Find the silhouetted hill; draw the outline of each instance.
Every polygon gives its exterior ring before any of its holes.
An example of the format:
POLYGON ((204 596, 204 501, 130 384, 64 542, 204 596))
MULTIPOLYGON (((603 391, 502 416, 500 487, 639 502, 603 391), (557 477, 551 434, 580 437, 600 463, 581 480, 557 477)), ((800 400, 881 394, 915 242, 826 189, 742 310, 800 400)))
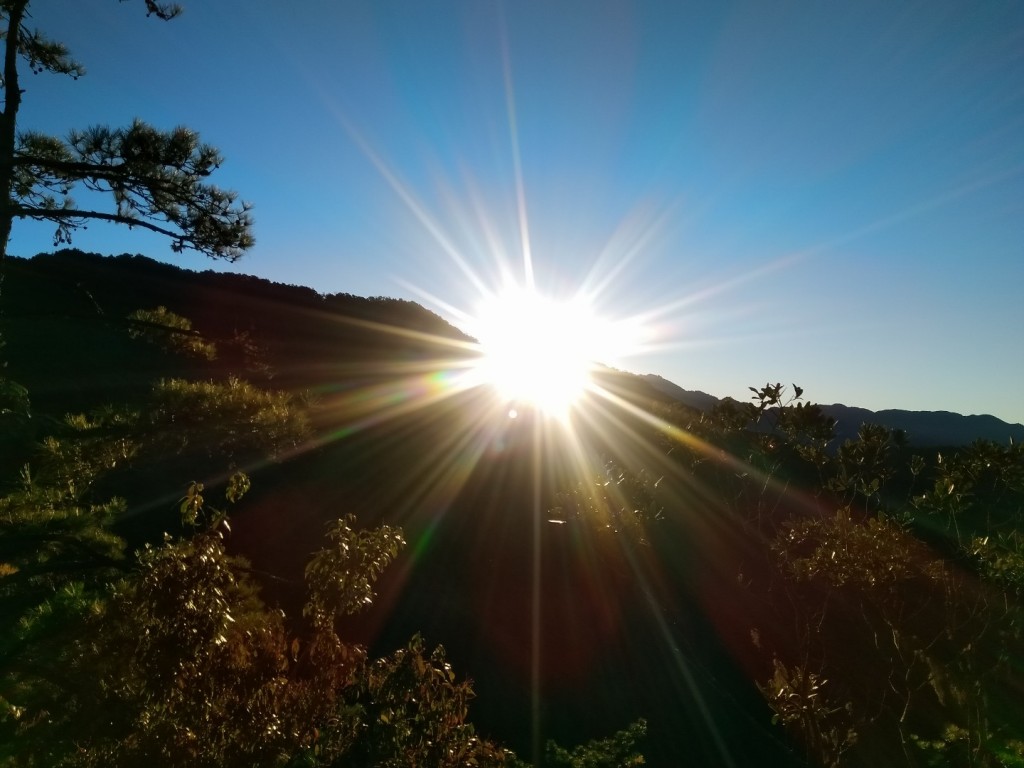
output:
POLYGON ((72 409, 89 405, 98 391, 108 398, 133 400, 157 378, 175 375, 235 375, 289 390, 313 389, 321 393, 350 388, 382 374, 385 366, 371 363, 387 361, 392 376, 396 366, 414 367, 416 361, 465 357, 467 336, 415 302, 380 297, 366 298, 345 294, 322 295, 309 288, 279 284, 246 275, 190 271, 137 255, 107 257, 70 250, 25 259, 9 257, 4 265, 5 279, 0 315, 6 346, 3 353, 11 377, 28 387, 36 403, 47 409, 53 402, 72 409), (192 321, 194 329, 218 346, 218 359, 209 364, 172 359, 128 338, 124 332, 130 312, 162 306, 192 321))

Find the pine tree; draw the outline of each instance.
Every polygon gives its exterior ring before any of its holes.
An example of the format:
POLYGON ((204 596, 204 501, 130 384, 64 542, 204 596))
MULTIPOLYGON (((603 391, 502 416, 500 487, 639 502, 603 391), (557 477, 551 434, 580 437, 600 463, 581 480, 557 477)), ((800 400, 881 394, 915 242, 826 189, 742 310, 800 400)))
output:
MULTIPOLYGON (((126 128, 98 126, 72 131, 63 138, 18 129, 18 116, 24 91, 19 80, 19 64, 26 64, 33 73, 49 72, 77 78, 85 74, 84 67, 73 58, 65 45, 28 26, 30 0, 0 0, 0 22, 7 22, 2 34, 3 62, 0 78, 4 108, 0 114, 0 259, 5 255, 14 219, 27 218, 52 222, 55 226, 54 245, 70 242, 73 231, 92 220, 106 221, 149 230, 169 237, 173 251, 194 250, 212 257, 234 261, 254 243, 250 205, 239 201, 236 194, 205 182, 223 160, 216 149, 201 143, 196 132, 181 126, 164 132, 137 120, 126 128), (76 187, 112 195, 111 208, 102 210, 79 207, 70 194, 76 187)), ((154 0, 145 0, 147 14, 167 21, 181 13, 179 6, 154 0)))

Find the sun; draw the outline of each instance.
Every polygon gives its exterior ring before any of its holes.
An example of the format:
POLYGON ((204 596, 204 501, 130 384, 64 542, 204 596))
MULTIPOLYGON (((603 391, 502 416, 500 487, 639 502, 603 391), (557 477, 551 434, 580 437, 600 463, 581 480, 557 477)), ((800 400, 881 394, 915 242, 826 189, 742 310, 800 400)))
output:
POLYGON ((566 300, 555 300, 530 289, 515 287, 484 300, 473 321, 472 335, 478 340, 481 355, 475 369, 481 384, 490 385, 510 408, 531 407, 549 416, 565 417, 592 385, 591 373, 603 354, 602 344, 608 341, 607 324, 596 317, 589 303, 578 297, 566 300))

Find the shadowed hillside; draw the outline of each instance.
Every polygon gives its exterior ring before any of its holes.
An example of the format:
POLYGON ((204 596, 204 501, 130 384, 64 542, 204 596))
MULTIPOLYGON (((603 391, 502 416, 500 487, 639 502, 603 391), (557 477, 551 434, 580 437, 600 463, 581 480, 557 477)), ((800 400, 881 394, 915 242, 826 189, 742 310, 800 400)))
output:
MULTIPOLYGON (((472 340, 413 302, 319 294, 242 276, 187 272, 140 257, 102 257, 68 251, 7 264, 1 311, 8 377, 28 387, 32 418, 7 411, 3 487, 14 490, 57 459, 86 466, 92 453, 116 446, 84 500, 122 499, 107 528, 136 551, 188 530, 181 517, 199 481, 211 496, 239 468, 253 481, 227 528, 212 528, 244 565, 269 609, 289 618, 296 675, 302 668, 306 566, 331 522, 352 514, 360 527, 401 526, 408 547, 384 573, 371 609, 336 621, 345 638, 386 659, 416 633, 446 648, 454 669, 476 681, 471 716, 479 732, 531 757, 547 739, 583 744, 644 718, 648 736, 640 748, 650 765, 866 765, 974 764, 985 750, 1011 756, 1021 734, 1007 702, 1019 688, 1020 542, 1024 468, 1019 449, 982 441, 953 454, 918 456, 890 429, 868 426, 841 442, 831 412, 778 385, 756 390, 752 403, 681 398, 674 384, 599 368, 591 391, 564 424, 525 409, 514 420, 485 387, 460 388, 457 374, 473 356, 472 340)), ((0 564, 22 545, 0 538, 0 564)), ((77 549, 67 567, 81 567, 77 549)))
POLYGON ((3 317, 8 346, 4 354, 13 370, 23 369, 22 378, 38 401, 46 403, 50 392, 65 387, 61 397, 71 398, 76 391, 87 403, 91 387, 113 395, 133 396, 156 376, 166 374, 167 360, 116 332, 127 327, 127 317, 132 311, 163 306, 192 321, 195 331, 218 345, 218 358, 209 366, 197 366, 192 373, 233 374, 291 389, 353 386, 364 376, 380 373, 380 366, 368 370, 365 361, 385 359, 394 364, 459 353, 458 347, 447 347, 446 341, 465 342, 466 337, 443 320, 413 302, 384 298, 365 298, 344 294, 322 296, 309 288, 283 285, 248 276, 211 272, 195 273, 139 256, 103 257, 71 250, 29 259, 7 259, 3 317), (438 337, 434 345, 424 341, 423 334, 438 337), (407 339, 393 329, 413 332, 407 339), (65 377, 71 377, 75 386, 66 386, 65 377))

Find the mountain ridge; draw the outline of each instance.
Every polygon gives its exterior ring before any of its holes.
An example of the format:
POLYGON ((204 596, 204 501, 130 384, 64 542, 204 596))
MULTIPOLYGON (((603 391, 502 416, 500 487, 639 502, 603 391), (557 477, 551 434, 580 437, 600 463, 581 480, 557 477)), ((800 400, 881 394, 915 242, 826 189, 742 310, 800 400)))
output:
MULTIPOLYGON (((137 254, 105 256, 66 249, 29 258, 10 257, 3 268, 8 281, 0 307, 9 345, 5 353, 14 363, 29 353, 19 342, 18 325, 32 324, 28 337, 37 342, 52 342, 38 316, 56 312, 94 322, 124 317, 130 311, 162 303, 194 322, 196 330, 215 339, 235 339, 240 347, 258 341, 277 368, 274 385, 300 389, 313 383, 312 370, 319 376, 334 369, 339 384, 354 371, 345 370, 345 355, 325 356, 325 350, 346 350, 357 345, 359 354, 350 356, 424 361, 427 350, 450 358, 467 355, 473 339, 439 315, 414 301, 384 297, 362 297, 346 293, 323 294, 310 287, 278 283, 251 275, 191 270, 137 254), (48 297, 56 287, 60 297, 40 302, 42 284, 49 284, 48 297)), ((839 403, 819 404, 823 412, 837 420, 836 442, 855 438, 862 423, 873 423, 906 432, 909 443, 922 446, 960 446, 982 439, 1004 444, 1009 441, 1024 442, 1024 425, 1010 423, 989 414, 965 415, 950 411, 873 410, 839 403)), ((636 397, 678 402, 700 411, 709 411, 724 399, 702 391, 686 389, 657 374, 636 374, 610 369, 598 376, 617 391, 636 397)), ((243 352, 236 350, 236 359, 224 361, 245 376, 243 352)), ((76 360, 78 370, 103 367, 95 360, 76 360)), ((38 395, 46 395, 44 382, 24 382, 38 395)), ((42 372, 53 375, 52 366, 43 366, 42 372)), ((231 345, 220 345, 231 355, 231 345)), ((355 372, 365 379, 366 370, 355 372)))

